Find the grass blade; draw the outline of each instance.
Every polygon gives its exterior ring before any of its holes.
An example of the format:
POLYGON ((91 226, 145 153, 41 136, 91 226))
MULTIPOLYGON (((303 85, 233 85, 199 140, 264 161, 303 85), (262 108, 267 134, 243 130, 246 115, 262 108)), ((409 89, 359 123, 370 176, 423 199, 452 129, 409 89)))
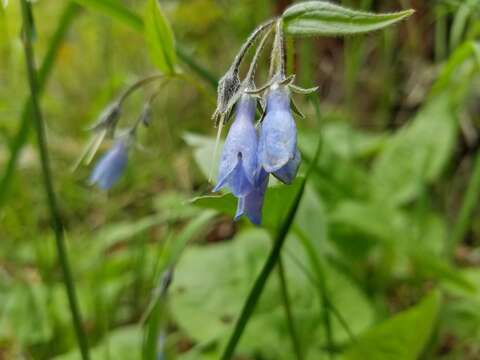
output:
POLYGON ((27 67, 28 80, 30 89, 31 109, 31 113, 37 136, 37 140, 45 189, 55 237, 58 256, 63 274, 71 313, 78 342, 83 359, 86 360, 90 359, 87 338, 83 328, 74 284, 69 262, 67 255, 65 243, 63 222, 57 202, 56 195, 54 191, 46 139, 45 129, 38 101, 38 94, 37 73, 35 69, 34 54, 31 40, 32 28, 31 8, 31 4, 25 0, 21 0, 23 27, 23 42, 27 67))
POLYGON ((282 298, 286 316, 287 320, 287 324, 292 342, 292 344, 297 360, 302 360, 303 356, 301 346, 298 335, 296 331, 294 319, 291 307, 290 297, 288 291, 287 283, 285 273, 284 264, 280 255, 278 262, 278 271, 280 283, 281 293, 282 298))
POLYGON ((455 248, 463 239, 472 222, 472 215, 477 205, 480 194, 480 152, 477 152, 475 160, 472 174, 462 201, 462 205, 452 231, 450 245, 450 254, 454 254, 455 248))

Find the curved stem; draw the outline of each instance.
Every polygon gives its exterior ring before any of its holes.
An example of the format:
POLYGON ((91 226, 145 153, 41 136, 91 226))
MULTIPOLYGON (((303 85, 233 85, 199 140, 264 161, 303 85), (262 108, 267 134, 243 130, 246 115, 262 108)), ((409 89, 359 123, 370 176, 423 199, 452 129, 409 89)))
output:
POLYGON ((262 38, 255 52, 254 57, 253 57, 247 74, 245 78, 245 82, 247 83, 247 86, 254 82, 254 79, 257 66, 259 58, 267 40, 273 30, 269 29, 262 38))
POLYGON ((238 70, 245 55, 248 50, 255 41, 259 34, 267 28, 277 20, 275 19, 271 19, 258 26, 250 35, 240 49, 235 58, 230 68, 236 73, 238 73, 238 70))
POLYGON ((164 79, 166 78, 166 76, 162 74, 155 74, 148 76, 139 80, 126 89, 120 96, 118 100, 119 105, 121 105, 128 97, 130 95, 135 91, 140 88, 148 84, 157 80, 164 79))
POLYGON ((31 41, 32 24, 31 19, 28 15, 31 10, 31 4, 25 0, 20 0, 21 2, 23 24, 24 28, 23 35, 23 41, 26 60, 31 101, 32 117, 37 136, 37 143, 40 155, 41 165, 44 181, 45 190, 47 197, 48 205, 52 219, 58 256, 63 274, 70 308, 77 338, 83 359, 86 360, 90 359, 87 338, 83 328, 76 294, 65 244, 63 222, 55 195, 50 167, 44 125, 37 97, 38 90, 37 77, 34 61, 34 53, 31 41))
POLYGON ((275 80, 281 80, 285 79, 286 69, 286 62, 285 47, 284 40, 282 19, 280 17, 276 22, 275 38, 274 41, 271 58, 269 76, 270 78, 274 77, 278 78, 275 80))

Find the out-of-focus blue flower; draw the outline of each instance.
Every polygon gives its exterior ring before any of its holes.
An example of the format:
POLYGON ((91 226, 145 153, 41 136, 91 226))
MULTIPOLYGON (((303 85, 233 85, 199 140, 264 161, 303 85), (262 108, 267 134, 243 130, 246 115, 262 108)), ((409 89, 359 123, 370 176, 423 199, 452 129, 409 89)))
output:
POLYGON ((301 161, 301 156, 300 152, 297 147, 294 158, 290 160, 280 169, 273 173, 274 176, 281 181, 286 184, 291 184, 295 178, 301 161))
POLYGON ((247 217, 252 223, 256 225, 260 225, 262 220, 262 211, 264 199, 265 192, 268 185, 269 175, 262 168, 255 179, 255 185, 252 191, 245 196, 238 198, 237 211, 236 210, 235 220, 237 220, 243 215, 247 216, 247 217))
POLYGON ((259 165, 265 169, 268 173, 274 173, 282 168, 291 160, 293 160, 296 154, 297 138, 295 122, 290 107, 290 99, 288 87, 281 85, 269 90, 267 98, 266 114, 260 130, 259 147, 258 157, 259 165))
POLYGON ((236 106, 236 117, 229 130, 222 153, 219 168, 218 182, 213 191, 218 191, 227 185, 236 197, 244 196, 251 192, 254 187, 255 176, 257 165, 257 137, 256 130, 254 126, 256 103, 255 99, 249 95, 243 95, 236 106))
POLYGON ((118 179, 123 172, 127 163, 128 155, 128 151, 126 141, 123 139, 116 142, 100 160, 96 165, 90 177, 90 183, 93 185, 97 185, 100 189, 105 190, 109 189, 118 179))

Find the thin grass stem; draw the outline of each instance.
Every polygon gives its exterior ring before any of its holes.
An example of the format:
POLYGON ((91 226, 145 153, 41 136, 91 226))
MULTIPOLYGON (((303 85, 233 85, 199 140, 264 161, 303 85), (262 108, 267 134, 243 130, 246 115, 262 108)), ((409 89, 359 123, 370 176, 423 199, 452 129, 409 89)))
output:
POLYGON ((280 284, 281 295, 286 316, 287 320, 287 324, 290 335, 292 342, 292 346, 297 360, 302 360, 303 356, 302 352, 301 345, 298 334, 296 330, 293 314, 291 307, 291 303, 289 294, 285 272, 284 264, 281 255, 278 261, 278 272, 280 284))
POLYGON ((75 332, 82 356, 84 360, 90 360, 87 338, 82 325, 82 321, 72 275, 66 249, 64 234, 63 220, 58 205, 53 185, 46 140, 45 129, 38 100, 38 77, 35 66, 34 53, 31 36, 32 32, 32 20, 29 15, 31 12, 31 3, 26 0, 20 0, 22 9, 23 29, 23 42, 26 61, 31 103, 31 115, 36 130, 38 150, 40 154, 41 166, 46 194, 54 232, 58 257, 63 274, 71 313, 74 325, 75 332))
POLYGON ((450 254, 454 254, 455 248, 462 240, 465 236, 472 223, 472 215, 477 205, 480 194, 480 150, 476 155, 474 163, 473 171, 468 184, 457 219, 454 225, 451 236, 450 247, 449 245, 450 254))

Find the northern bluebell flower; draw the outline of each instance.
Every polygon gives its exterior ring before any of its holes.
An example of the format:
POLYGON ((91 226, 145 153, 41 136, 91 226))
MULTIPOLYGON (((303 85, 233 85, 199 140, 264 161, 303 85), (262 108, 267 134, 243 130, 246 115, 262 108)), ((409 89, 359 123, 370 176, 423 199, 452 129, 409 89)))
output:
POLYGON ((289 161, 293 161, 297 152, 297 135, 295 122, 290 107, 290 95, 287 86, 275 84, 270 89, 267 94, 266 112, 262 124, 260 131, 258 158, 259 165, 269 173, 274 173, 285 167, 289 161))
POLYGON ((226 186, 231 190, 233 194, 237 197, 245 196, 253 190, 257 165, 257 136, 254 124, 256 101, 252 96, 244 94, 240 99, 236 106, 236 117, 229 130, 222 152, 219 169, 218 182, 213 191, 217 191, 226 186))
POLYGON ((121 139, 116 142, 100 160, 96 165, 90 177, 90 184, 97 185, 100 189, 105 190, 109 189, 118 179, 123 172, 126 166, 128 157, 128 146, 125 139, 121 139))
POLYGON ((238 220, 244 214, 252 223, 256 225, 260 225, 262 220, 262 211, 264 199, 265 192, 267 188, 268 184, 269 176, 262 168, 257 175, 255 181, 255 185, 252 191, 245 196, 239 197, 236 211, 235 220, 238 220))

